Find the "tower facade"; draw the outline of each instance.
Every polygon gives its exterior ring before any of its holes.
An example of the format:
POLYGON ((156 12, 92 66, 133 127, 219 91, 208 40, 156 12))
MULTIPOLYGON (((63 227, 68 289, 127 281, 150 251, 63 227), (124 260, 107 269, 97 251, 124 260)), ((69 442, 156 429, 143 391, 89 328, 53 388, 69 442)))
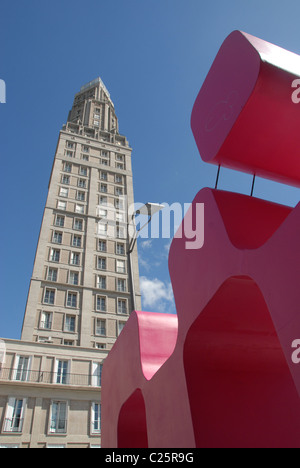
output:
POLYGON ((39 236, 22 329, 21 340, 1 339, 5 351, 1 356, 0 377, 0 447, 33 448, 101 448, 101 378, 103 362, 126 322, 134 306, 141 308, 137 251, 130 249, 128 209, 133 203, 133 190, 130 147, 126 137, 119 133, 118 121, 110 95, 101 79, 97 79, 84 85, 76 95, 67 122, 60 131, 49 183, 49 188, 39 236))
POLYGON ((132 256, 132 272, 127 258, 128 244, 127 234, 128 230, 127 209, 133 202, 133 190, 131 160, 131 149, 126 138, 118 133, 118 121, 110 95, 102 81, 98 78, 82 87, 76 96, 66 124, 60 132, 49 185, 49 189, 37 248, 22 331, 22 340, 76 346, 110 349, 132 309, 132 290, 136 295, 136 304, 140 305, 137 254, 136 249, 132 256), (135 283, 132 289, 131 275, 135 283))

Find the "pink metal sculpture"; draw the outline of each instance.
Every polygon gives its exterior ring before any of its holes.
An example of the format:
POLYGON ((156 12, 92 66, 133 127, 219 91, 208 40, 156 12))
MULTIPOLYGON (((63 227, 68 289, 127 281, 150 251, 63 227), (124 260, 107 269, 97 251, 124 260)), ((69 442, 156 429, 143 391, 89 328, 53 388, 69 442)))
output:
MULTIPOLYGON (((103 417, 102 446, 110 447, 300 447, 300 359, 293 359, 295 348, 300 342, 300 251, 298 247, 300 236, 300 204, 294 209, 248 196, 205 188, 197 194, 183 224, 197 203, 205 203, 205 243, 200 250, 188 250, 184 247, 187 239, 174 236, 169 255, 169 267, 178 316, 134 311, 104 363, 102 395, 103 417)), ((201 155, 205 161, 230 167, 296 185, 300 184, 300 110, 291 98, 292 84, 300 72, 300 57, 247 34, 235 31, 224 42, 198 95, 192 114, 192 129, 201 155)))

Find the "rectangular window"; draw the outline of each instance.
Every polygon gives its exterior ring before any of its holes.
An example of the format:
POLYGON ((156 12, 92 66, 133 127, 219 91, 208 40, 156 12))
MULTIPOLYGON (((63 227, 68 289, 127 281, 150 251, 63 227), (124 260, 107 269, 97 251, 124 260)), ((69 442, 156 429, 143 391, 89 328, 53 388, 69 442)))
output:
POLYGON ((47 277, 47 281, 49 281, 56 282, 57 280, 57 276, 58 270, 53 268, 49 268, 48 271, 47 277))
POLYGON ((118 322, 117 326, 118 328, 117 327, 117 332, 118 336, 119 336, 124 327, 126 323, 127 322, 118 322))
POLYGON ((65 217, 60 215, 58 215, 56 216, 55 225, 60 227, 64 227, 64 223, 65 217))
POLYGON ((117 291, 122 292, 126 292, 126 280, 124 279, 117 279, 117 291))
POLYGON ((122 195, 123 195, 123 188, 121 187, 115 187, 115 195, 119 196, 122 195))
POLYGON ((55 231, 53 234, 52 242, 54 243, 61 244, 62 242, 62 232, 55 231))
POLYGON ((124 255, 125 253, 125 248, 124 244, 120 243, 117 243, 116 246, 116 253, 119 255, 124 255))
POLYGON ((69 277, 69 284, 76 285, 80 284, 79 283, 79 274, 80 273, 76 272, 71 271, 69 277))
POLYGON ((115 208, 120 210, 124 210, 124 197, 121 198, 120 196, 120 198, 115 200, 115 208))
POLYGON ((80 235, 75 235, 74 234, 73 239, 72 245, 75 247, 81 247, 82 243, 82 236, 80 235))
POLYGON ((60 250, 55 249, 51 249, 50 252, 50 261, 55 262, 59 262, 60 258, 60 250))
POLYGON ((52 316, 53 314, 49 312, 42 312, 41 317, 40 328, 48 330, 51 330, 52 326, 52 316))
POLYGON ((80 219, 75 219, 74 222, 74 229, 82 231, 83 227, 83 221, 80 219))
POLYGON ((81 201, 85 201, 85 192, 81 191, 77 191, 76 198, 77 200, 81 201))
POLYGON ((125 233, 125 229, 122 227, 117 227, 116 230, 116 237, 120 239, 124 239, 126 238, 125 233))
POLYGON ((102 404, 93 402, 92 404, 92 408, 91 427, 91 433, 94 434, 100 434, 101 432, 101 405, 102 404))
POLYGON ((99 207, 98 206, 97 215, 97 216, 103 219, 103 218, 106 219, 107 217, 107 210, 103 208, 99 207))
POLYGON ((102 183, 100 185, 100 192, 105 193, 107 193, 107 185, 102 183))
POLYGON ((65 322, 64 331, 69 332, 75 332, 76 317, 71 315, 66 315, 65 320, 65 322))
POLYGON ((60 201, 60 199, 57 203, 57 208, 64 211, 66 210, 67 203, 64 201, 60 201))
POLYGON ((125 261, 123 260, 117 260, 116 263, 116 269, 117 273, 124 273, 126 272, 125 267, 125 261))
POLYGON ((98 235, 104 237, 108 236, 107 235, 107 224, 106 224, 102 222, 98 222, 98 235))
POLYGON ((68 197, 69 189, 62 187, 61 187, 59 192, 59 196, 64 197, 68 197))
POLYGON ((99 205, 103 206, 107 206, 108 204, 107 196, 99 196, 99 205))
POLYGON ((99 336, 99 335, 104 336, 106 336, 106 324, 105 320, 101 319, 96 319, 96 327, 95 334, 99 336))
POLYGON ((50 429, 50 433, 66 433, 67 431, 67 402, 63 401, 53 401, 51 406, 50 429))
POLYGON ((74 346, 74 341, 72 340, 64 340, 63 344, 66 346, 74 346))
POLYGON ((54 305, 55 299, 55 290, 50 289, 46 288, 45 291, 44 298, 44 302, 45 304, 54 305))
POLYGON ((118 313, 121 314, 127 314, 127 301, 122 299, 118 299, 118 313))
POLYGON ((31 358, 27 356, 17 356, 16 361, 16 365, 14 377, 14 380, 19 381, 27 381, 29 377, 31 358))
POLYGON ((97 278, 97 288, 102 289, 106 289, 106 278, 107 277, 98 275, 97 278))
POLYGON ((70 176, 68 175, 63 175, 62 178, 62 183, 66 185, 69 185, 70 183, 70 176))
POLYGON ((67 307, 77 308, 77 293, 69 292, 67 294, 67 307))
POLYGON ((70 260, 71 265, 75 265, 79 266, 80 264, 80 253, 75 252, 71 252, 71 262, 70 260))
POLYGON ((55 363, 54 382, 54 383, 59 384, 68 384, 69 378, 69 361, 65 360, 57 359, 55 363))
POLYGON ((106 312, 106 297, 98 296, 96 298, 96 310, 100 312, 106 312))
POLYGON ((76 204, 75 207, 75 212, 79 214, 84 214, 84 205, 76 204))
POLYGON ((102 270, 106 270, 106 258, 102 257, 98 257, 97 260, 97 268, 102 270))
POLYGON ((107 172, 105 172, 101 171, 100 178, 101 180, 106 181, 107 181, 107 172))
POLYGON ((101 387, 101 381, 103 364, 99 362, 93 362, 92 365, 92 386, 97 387, 101 387))
POLYGON ((79 174, 83 176, 87 176, 87 168, 83 166, 82 165, 79 169, 79 174))
POLYGON ((80 179, 82 178, 78 179, 78 183, 77 184, 79 188, 86 188, 86 180, 84 179, 80 179))
POLYGON ((6 432, 18 432, 18 433, 22 432, 24 417, 24 411, 26 403, 26 399, 22 398, 9 398, 5 417, 3 431, 6 432))
POLYGON ((70 163, 65 163, 64 166, 64 171, 68 173, 71 173, 72 168, 72 164, 70 163))
POLYGON ((98 251, 105 252, 107 251, 107 245, 106 241, 100 240, 98 240, 98 251))

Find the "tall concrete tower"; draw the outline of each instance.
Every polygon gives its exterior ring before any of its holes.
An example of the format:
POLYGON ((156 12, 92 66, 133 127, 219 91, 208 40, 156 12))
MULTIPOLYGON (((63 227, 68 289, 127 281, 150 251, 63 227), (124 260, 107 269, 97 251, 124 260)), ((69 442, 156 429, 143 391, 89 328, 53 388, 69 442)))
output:
POLYGON ((128 230, 127 209, 133 202, 133 191, 131 157, 131 149, 125 136, 120 135, 118 121, 110 95, 101 79, 97 78, 83 86, 75 97, 67 122, 60 132, 49 185, 49 189, 40 232, 23 325, 22 340, 76 346, 110 349, 133 307, 132 294, 134 290, 137 307, 140 308, 139 281, 137 251, 132 252, 131 267, 127 258, 128 244, 127 234, 128 230), (133 288, 131 276, 135 283, 133 288))
POLYGON ((24 318, 21 340, 5 339, 0 342, 4 349, 0 370, 0 448, 101 448, 101 379, 103 362, 127 320, 134 306, 140 310, 138 261, 136 248, 129 254, 133 247, 128 236, 133 218, 127 219, 128 208, 133 204, 133 191, 131 161, 131 149, 125 136, 120 135, 118 121, 110 95, 100 78, 85 85, 75 97, 67 122, 60 131, 50 179, 48 194, 39 237, 24 318))

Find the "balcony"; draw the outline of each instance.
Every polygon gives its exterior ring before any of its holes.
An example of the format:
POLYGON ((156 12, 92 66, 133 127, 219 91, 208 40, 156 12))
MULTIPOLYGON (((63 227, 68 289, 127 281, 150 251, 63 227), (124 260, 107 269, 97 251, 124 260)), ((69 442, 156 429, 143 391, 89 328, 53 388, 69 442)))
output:
POLYGON ((7 381, 36 384, 68 386, 83 387, 89 387, 100 388, 101 384, 99 376, 87 374, 83 374, 65 373, 61 374, 57 372, 33 371, 29 371, 23 372, 19 378, 16 375, 16 369, 8 368, 3 368, 0 371, 0 382, 4 382, 7 381))

